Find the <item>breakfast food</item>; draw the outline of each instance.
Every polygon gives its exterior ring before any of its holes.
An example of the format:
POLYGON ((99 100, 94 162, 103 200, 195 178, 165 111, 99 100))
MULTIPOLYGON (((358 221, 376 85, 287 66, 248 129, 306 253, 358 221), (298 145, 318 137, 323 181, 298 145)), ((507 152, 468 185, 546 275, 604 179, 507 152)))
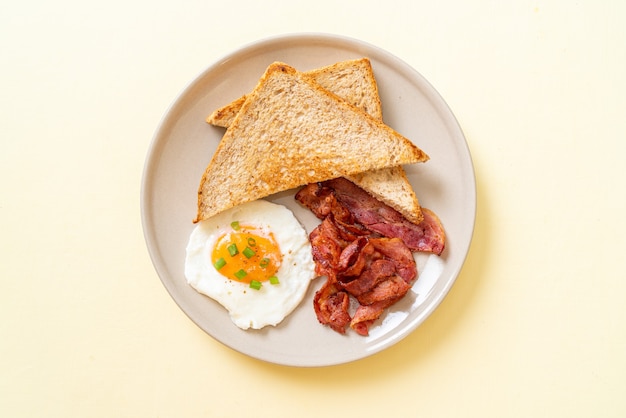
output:
MULTIPOLYGON (((378 88, 369 58, 361 58, 343 61, 302 73, 312 78, 317 84, 365 111, 373 117, 382 120, 382 108, 378 92, 378 88)), ((230 103, 215 110, 206 118, 206 122, 213 125, 228 128, 243 105, 248 95, 244 95, 230 103)))
POLYGON ((301 302, 311 281, 315 276, 311 247, 306 232, 292 213, 285 207, 261 199, 232 208, 197 224, 190 237, 185 262, 185 275, 189 284, 199 292, 213 298, 228 310, 232 321, 242 329, 257 329, 270 325, 277 325, 301 302))
POLYGON ((445 246, 445 234, 438 217, 431 211, 423 207, 425 218, 418 225, 408 221, 398 212, 373 197, 347 179, 340 178, 308 185, 299 190, 295 198, 314 213, 323 222, 311 232, 310 237, 317 275, 327 277, 323 286, 316 292, 313 303, 315 312, 319 322, 344 335, 347 325, 361 335, 368 335, 370 326, 385 310, 403 297, 410 288, 417 275, 417 268, 412 252, 428 252, 440 255, 445 246), (351 296, 359 305, 354 312, 350 312, 351 296))
POLYGON ((224 135, 202 177, 198 193, 198 208, 196 222, 206 219, 235 206, 303 185, 373 170, 426 161, 430 157, 410 141, 388 126, 321 87, 310 78, 283 63, 273 63, 268 68, 224 135))
MULTIPOLYGON (((378 120, 382 120, 382 108, 377 85, 369 58, 362 58, 339 62, 303 73, 324 88, 363 110, 378 120)), ((419 223, 423 218, 418 200, 407 178, 403 166, 396 166, 345 176, 351 181, 378 199, 402 213, 405 218, 412 222, 419 223)), ((248 96, 244 95, 236 100, 212 112, 206 119, 207 123, 217 126, 228 128, 243 105, 248 96)))
POLYGON ((325 275, 326 281, 313 297, 313 308, 319 322, 342 334, 350 327, 360 335, 368 335, 370 327, 385 310, 403 298, 419 275, 413 252, 426 252, 439 255, 445 249, 445 234, 439 219, 432 211, 420 207, 401 165, 427 161, 430 157, 410 141, 382 122, 380 101, 369 60, 343 61, 305 74, 284 63, 276 62, 268 67, 251 93, 214 112, 206 121, 228 127, 200 181, 195 228, 189 240, 185 269, 187 280, 196 290, 216 300, 228 310, 234 323, 244 330, 278 324, 302 301, 311 279, 325 275), (262 200, 267 196, 298 187, 295 199, 320 219, 320 224, 308 235, 288 208, 262 200))

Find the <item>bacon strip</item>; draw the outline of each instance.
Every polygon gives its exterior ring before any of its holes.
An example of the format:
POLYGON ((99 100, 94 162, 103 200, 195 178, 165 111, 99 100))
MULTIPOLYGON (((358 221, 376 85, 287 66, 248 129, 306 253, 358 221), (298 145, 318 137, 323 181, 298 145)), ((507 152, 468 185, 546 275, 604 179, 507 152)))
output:
POLYGON ((367 335, 370 324, 389 306, 402 297, 410 287, 410 283, 417 274, 417 268, 409 250, 399 239, 360 237, 351 242, 344 241, 339 235, 338 228, 331 222, 331 217, 327 217, 310 235, 318 274, 327 276, 327 282, 316 292, 313 302, 316 315, 319 322, 343 334, 348 324, 361 335, 367 335), (372 305, 374 308, 358 308, 353 319, 348 312, 350 296, 355 297, 361 305, 372 305))
POLYGON ((319 322, 329 326, 335 331, 344 335, 346 326, 350 323, 351 319, 348 310, 350 301, 347 292, 339 291, 335 284, 334 280, 329 278, 320 289, 316 293, 314 297, 314 309, 319 322))
POLYGON ((420 224, 414 224, 407 220, 397 211, 381 202, 345 178, 338 178, 322 183, 323 187, 331 188, 336 199, 353 215, 355 220, 371 231, 376 232, 386 237, 402 239, 407 246, 413 251, 432 252, 438 255, 445 249, 445 235, 438 219, 434 213, 427 209, 424 219, 420 224))
POLYGON ((348 243, 340 237, 338 232, 330 218, 325 218, 317 228, 312 231, 309 237, 312 247, 312 252, 313 258, 316 264, 316 274, 323 276, 328 276, 333 275, 333 271, 337 268, 342 250, 348 243))
POLYGON ((408 283, 415 279, 417 272, 414 266, 414 259, 412 253, 400 238, 380 238, 370 240, 376 250, 382 253, 385 257, 394 262, 394 264, 400 276, 408 283))
POLYGON ((296 195, 296 199, 323 221, 310 235, 317 274, 327 277, 327 282, 316 292, 313 302, 318 321, 343 335, 348 325, 360 335, 368 335, 369 328, 385 310, 403 297, 409 290, 412 282, 417 276, 417 268, 411 251, 425 251, 440 254, 444 249, 445 235, 438 219, 434 213, 424 208, 424 221, 417 225, 410 223, 395 210, 380 202, 346 179, 340 178, 321 183, 306 185, 296 195), (360 303, 351 319, 349 311, 351 296, 360 303))
POLYGON ((362 335, 367 335, 368 331, 369 325, 379 318, 386 308, 390 307, 403 297, 412 286, 399 276, 394 275, 379 283, 368 292, 357 296, 360 305, 357 309, 350 323, 350 327, 362 335))
POLYGON ((378 319, 385 309, 391 306, 397 300, 382 300, 369 305, 362 305, 358 307, 350 323, 350 327, 359 334, 365 336, 369 335, 369 326, 378 319))
POLYGON ((364 272, 358 278, 346 283, 342 283, 340 286, 353 296, 358 297, 372 290, 380 282, 395 274, 396 270, 393 262, 388 260, 380 259, 372 262, 369 268, 364 272))
POLYGON ((361 305, 371 305, 378 302, 385 301, 393 301, 392 303, 404 296, 410 288, 410 284, 405 281, 400 277, 396 275, 394 275, 379 283, 366 293, 357 296, 357 299, 361 305))

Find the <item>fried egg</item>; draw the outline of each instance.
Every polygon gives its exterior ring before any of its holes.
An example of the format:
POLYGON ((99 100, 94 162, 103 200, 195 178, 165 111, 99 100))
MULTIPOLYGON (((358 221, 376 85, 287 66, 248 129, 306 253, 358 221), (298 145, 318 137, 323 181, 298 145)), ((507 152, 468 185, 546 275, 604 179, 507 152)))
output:
POLYGON ((231 320, 241 329, 259 329, 269 325, 275 326, 294 310, 302 300, 316 272, 310 244, 305 230, 288 208, 263 200, 258 200, 238 206, 198 223, 192 232, 186 249, 185 274, 188 283, 197 291, 215 300, 228 310, 231 320))

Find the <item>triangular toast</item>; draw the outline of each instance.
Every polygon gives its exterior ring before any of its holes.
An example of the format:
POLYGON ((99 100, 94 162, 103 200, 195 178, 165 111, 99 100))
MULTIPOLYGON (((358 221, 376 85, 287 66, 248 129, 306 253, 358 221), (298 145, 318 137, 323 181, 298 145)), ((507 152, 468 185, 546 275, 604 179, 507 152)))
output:
MULTIPOLYGON (((341 61, 331 65, 304 72, 308 76, 312 77, 319 85, 370 114, 374 118, 382 120, 382 109, 377 85, 369 58, 356 59, 341 61)), ((402 213, 407 220, 418 224, 423 218, 418 200, 401 165, 374 171, 368 171, 346 177, 378 199, 402 213)), ((247 94, 214 111, 206 119, 207 123, 217 126, 228 128, 245 102, 247 94)))
MULTIPOLYGON (((378 92, 378 88, 369 58, 361 58, 342 61, 323 67, 303 72, 304 74, 313 78, 319 85, 370 114, 371 116, 382 120, 382 108, 378 92)), ((241 108, 247 96, 243 95, 230 103, 215 110, 206 118, 206 122, 212 125, 221 127, 228 128, 241 108)))
POLYGON ((273 63, 268 68, 225 133, 202 177, 198 193, 198 210, 196 222, 243 203, 306 184, 399 165, 427 161, 429 157, 410 141, 377 119, 319 86, 315 81, 284 63, 273 63))

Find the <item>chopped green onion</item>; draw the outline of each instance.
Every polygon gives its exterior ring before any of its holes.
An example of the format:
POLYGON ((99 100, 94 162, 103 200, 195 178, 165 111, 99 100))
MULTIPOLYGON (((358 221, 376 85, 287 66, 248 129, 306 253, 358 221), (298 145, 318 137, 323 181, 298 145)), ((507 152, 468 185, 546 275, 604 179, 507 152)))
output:
POLYGON ((261 286, 262 288, 262 283, 258 281, 254 280, 253 279, 250 283, 249 287, 254 289, 256 290, 260 290, 261 286))
POLYGON ((277 276, 271 276, 269 279, 270 284, 274 285, 279 284, 279 280, 277 276))
POLYGON ((256 242, 254 238, 250 237, 249 237, 247 241, 248 241, 248 245, 251 247, 252 247, 256 246, 256 242))
POLYGON ((230 222, 232 223, 230 224, 233 230, 239 230, 240 228, 239 221, 232 221, 234 222, 230 222))
POLYGON ((269 263, 270 263, 270 259, 266 257, 261 260, 259 265, 260 265, 261 268, 265 268, 268 267, 269 263))
POLYGON ((251 249, 248 247, 246 247, 242 252, 243 255, 247 258, 249 259, 255 255, 255 252, 251 249))
POLYGON ((230 244, 227 248, 228 251, 231 256, 231 257, 236 255, 237 253, 238 255, 238 249, 236 245, 236 244, 232 243, 234 244, 230 244))
POLYGON ((218 270, 220 270, 225 264, 226 266, 226 262, 224 258, 218 258, 214 263, 214 267, 218 270))
POLYGON ((234 274, 237 279, 243 279, 247 274, 247 272, 242 269, 241 269, 234 273, 234 274))

